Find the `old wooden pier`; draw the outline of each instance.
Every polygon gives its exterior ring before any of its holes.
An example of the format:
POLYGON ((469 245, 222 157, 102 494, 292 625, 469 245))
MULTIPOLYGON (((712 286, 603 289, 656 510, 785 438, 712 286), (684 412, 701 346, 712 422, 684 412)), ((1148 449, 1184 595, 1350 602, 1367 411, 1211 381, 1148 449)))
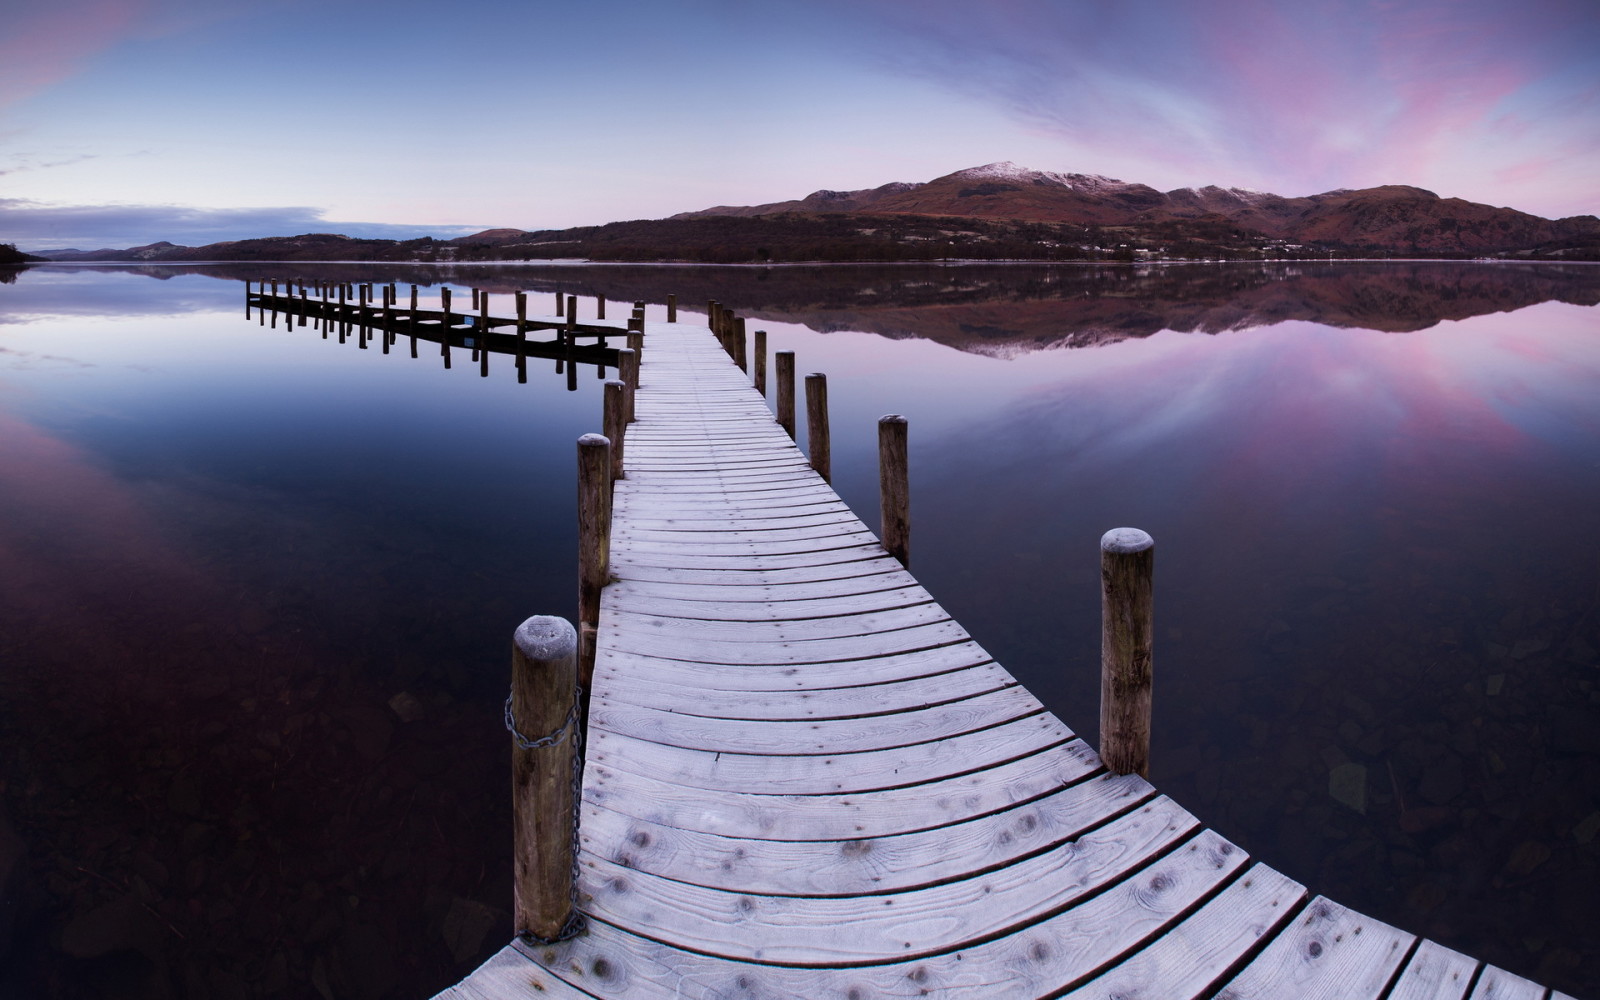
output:
MULTIPOLYGON (((828 486, 825 379, 806 378, 810 456, 795 448, 794 355, 776 354, 776 415, 766 407, 766 339, 757 333, 754 352, 739 319, 711 303, 709 326, 645 321, 636 305, 620 380, 607 384, 605 434, 580 440, 581 621, 533 618, 515 636, 512 726, 517 835, 516 939, 442 997, 865 1000, 877 997, 1420 1000, 1556 1000, 1560 994, 1340 906, 1257 862, 1141 778, 1148 739, 1148 535, 1118 529, 1101 541, 1107 604, 1102 759, 985 653, 908 573, 903 421, 883 421, 885 546, 828 486)), ((580 335, 569 310, 541 322, 580 335)))

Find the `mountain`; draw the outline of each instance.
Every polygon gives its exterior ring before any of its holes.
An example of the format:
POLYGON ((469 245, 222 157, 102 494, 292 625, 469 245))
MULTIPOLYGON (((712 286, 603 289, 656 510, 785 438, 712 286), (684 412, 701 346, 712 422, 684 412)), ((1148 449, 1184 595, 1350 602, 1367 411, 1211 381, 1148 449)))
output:
POLYGON ((1238 188, 1202 187, 1161 192, 1147 185, 1095 175, 1039 171, 1001 162, 958 171, 921 184, 891 184, 858 192, 819 191, 799 200, 742 208, 720 207, 679 214, 674 219, 701 219, 723 216, 747 217, 785 213, 838 211, 1010 220, 1143 229, 1186 221, 1216 222, 1278 240, 1381 251, 1475 253, 1513 251, 1546 245, 1600 241, 1600 219, 1588 215, 1553 221, 1507 208, 1495 208, 1400 184, 1292 198, 1238 188))
POLYGON ((1395 185, 1296 197, 1214 186, 1167 191, 1097 175, 1038 171, 1005 162, 965 169, 922 183, 892 183, 856 191, 820 190, 800 199, 754 206, 724 206, 663 218, 557 230, 491 229, 458 239, 376 240, 329 234, 309 234, 183 247, 163 242, 122 250, 41 250, 52 261, 349 260, 439 262, 572 259, 717 263, 758 263, 807 261, 1265 259, 1419 256, 1600 260, 1600 220, 1591 215, 1554 220, 1395 185))

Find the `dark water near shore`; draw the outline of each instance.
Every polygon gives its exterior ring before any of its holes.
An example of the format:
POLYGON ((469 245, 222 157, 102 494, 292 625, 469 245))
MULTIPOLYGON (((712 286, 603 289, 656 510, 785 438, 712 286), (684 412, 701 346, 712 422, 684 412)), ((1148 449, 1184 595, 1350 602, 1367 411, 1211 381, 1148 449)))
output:
POLYGON ((911 420, 915 571, 942 604, 1067 723, 1092 739, 1097 715, 1097 538, 1119 524, 1150 530, 1158 546, 1154 782, 1216 829, 1320 894, 1583 998, 1600 998, 1600 516, 1600 266, 1395 264, 1319 266, 777 268, 459 267, 324 265, 29 269, 0 292, 0 997, 424 997, 460 978, 510 938, 510 821, 501 710, 510 630, 530 613, 574 614, 573 439, 600 426, 600 383, 586 367, 574 391, 542 361, 520 386, 508 361, 442 368, 435 348, 412 357, 244 319, 243 278, 424 282, 490 288, 500 315, 520 288, 545 312, 556 290, 660 306, 669 290, 688 308, 716 297, 830 380, 836 486, 868 523, 876 521, 875 418, 898 411, 911 420))

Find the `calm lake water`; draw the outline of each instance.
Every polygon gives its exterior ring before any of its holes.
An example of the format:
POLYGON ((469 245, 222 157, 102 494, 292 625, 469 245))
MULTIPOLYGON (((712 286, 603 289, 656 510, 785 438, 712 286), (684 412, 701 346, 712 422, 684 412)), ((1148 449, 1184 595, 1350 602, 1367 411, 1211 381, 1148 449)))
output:
POLYGON ((1067 723, 1092 740, 1098 713, 1098 537, 1111 526, 1140 526, 1158 540, 1154 782, 1213 827, 1316 892, 1579 997, 1600 997, 1600 380, 1600 267, 1493 264, 1193 265, 1167 267, 690 268, 322 265, 42 268, 4 274, 0 305, 0 997, 424 997, 460 978, 510 938, 508 743, 500 721, 511 631, 527 614, 575 614, 574 438, 600 427, 600 382, 586 366, 574 392, 548 361, 532 361, 526 385, 502 357, 483 378, 460 350, 448 371, 438 357, 245 320, 243 279, 373 280, 491 291, 502 316, 519 288, 547 313, 557 291, 647 303, 723 301, 831 383, 835 485, 867 522, 876 523, 875 418, 896 411, 910 418, 914 570, 942 604, 1067 723))

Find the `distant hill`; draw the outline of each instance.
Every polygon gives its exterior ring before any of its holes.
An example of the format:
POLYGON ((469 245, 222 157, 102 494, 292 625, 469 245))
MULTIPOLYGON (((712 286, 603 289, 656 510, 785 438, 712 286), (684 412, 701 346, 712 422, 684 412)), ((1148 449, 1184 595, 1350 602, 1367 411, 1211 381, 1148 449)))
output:
POLYGON ((1554 220, 1395 185, 1294 197, 1215 186, 1167 191, 1096 175, 1046 172, 995 162, 919 183, 894 183, 857 191, 817 191, 801 199, 755 206, 721 206, 664 218, 540 232, 500 228, 449 240, 375 240, 320 233, 183 247, 164 242, 126 249, 39 251, 53 261, 120 261, 355 260, 437 262, 570 259, 728 263, 808 261, 1270 259, 1353 257, 1496 257, 1600 261, 1600 219, 1590 215, 1554 220))

